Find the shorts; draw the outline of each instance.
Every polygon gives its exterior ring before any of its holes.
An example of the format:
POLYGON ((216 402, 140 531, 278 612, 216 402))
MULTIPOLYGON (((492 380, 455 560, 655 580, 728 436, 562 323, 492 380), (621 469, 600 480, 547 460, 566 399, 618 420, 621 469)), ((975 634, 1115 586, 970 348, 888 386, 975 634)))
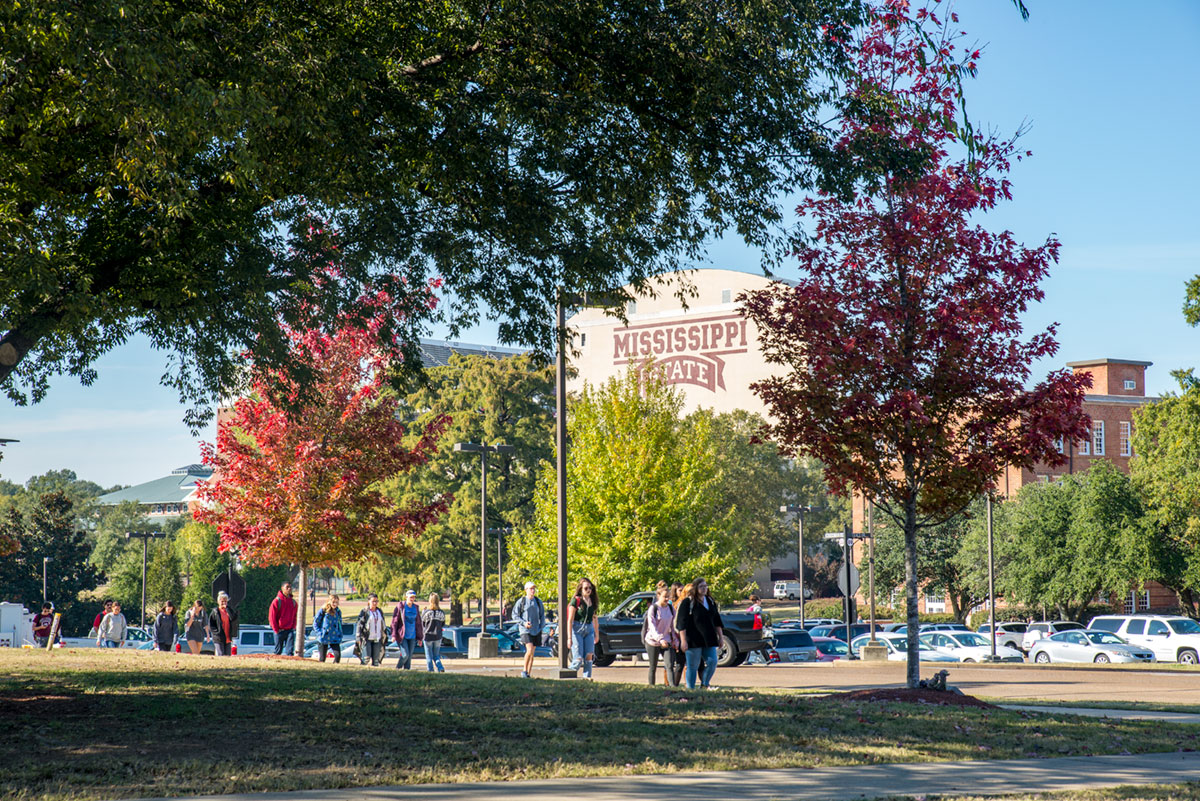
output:
POLYGON ((520 639, 523 644, 531 644, 539 648, 542 644, 543 634, 540 632, 536 634, 532 634, 526 633, 522 634, 520 639))

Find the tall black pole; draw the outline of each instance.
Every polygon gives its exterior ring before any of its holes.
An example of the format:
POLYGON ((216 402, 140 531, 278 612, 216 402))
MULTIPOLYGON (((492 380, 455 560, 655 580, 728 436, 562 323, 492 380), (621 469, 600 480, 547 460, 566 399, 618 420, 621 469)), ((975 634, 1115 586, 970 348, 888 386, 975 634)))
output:
POLYGON ((986 501, 987 543, 988 575, 988 594, 990 633, 991 655, 993 662, 996 658, 996 631, 995 608, 994 569, 993 535, 992 498, 989 492, 986 501))
POLYGON ((844 536, 845 588, 845 629, 847 645, 851 640, 851 565, 852 553, 851 549, 852 535, 851 523, 845 525, 844 536))
POLYGON ((870 598, 870 645, 876 645, 876 608, 874 584, 874 542, 873 519, 874 504, 871 500, 868 504, 868 545, 869 549, 868 560, 868 591, 870 598))
POLYGON ((804 507, 800 506, 798 513, 798 570, 799 592, 800 597, 799 602, 799 611, 801 628, 805 628, 805 588, 804 565, 804 507))
POLYGON ((148 544, 148 537, 143 536, 142 588, 141 601, 141 627, 144 632, 145 630, 146 587, 147 560, 148 544))
POLYGON ((559 678, 573 677, 576 673, 568 668, 568 657, 566 644, 567 574, 568 570, 567 531, 567 461, 566 457, 567 439, 566 417, 567 413, 566 394, 566 356, 567 338, 566 334, 564 300, 560 291, 556 317, 558 344, 556 363, 556 433, 557 451, 556 460, 557 482, 558 584, 557 625, 559 668, 559 678))
POLYGON ((487 549, 486 544, 487 520, 487 447, 486 444, 481 452, 481 583, 481 613, 480 638, 486 637, 487 596, 486 589, 486 573, 487 549))

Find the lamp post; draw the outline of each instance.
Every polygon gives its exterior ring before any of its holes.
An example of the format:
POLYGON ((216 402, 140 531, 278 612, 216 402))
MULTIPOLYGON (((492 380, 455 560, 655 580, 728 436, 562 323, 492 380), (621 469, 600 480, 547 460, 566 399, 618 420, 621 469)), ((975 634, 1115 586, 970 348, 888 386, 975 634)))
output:
POLYGON ((800 587, 799 594, 799 607, 800 622, 802 629, 805 625, 805 591, 804 568, 804 515, 812 511, 812 507, 805 505, 788 504, 780 507, 780 513, 797 513, 798 523, 797 575, 800 587))
POLYGON ((510 527, 503 527, 499 528, 489 528, 485 532, 496 536, 497 560, 498 591, 498 595, 500 610, 500 621, 503 625, 503 601, 504 597, 503 592, 502 548, 502 541, 504 536, 510 534, 513 529, 510 527))
MULTIPOLYGON (((515 452, 514 446, 503 444, 489 445, 470 443, 455 443, 454 452, 480 453, 481 457, 481 604, 480 644, 486 637, 486 626, 487 604, 486 584, 487 538, 488 529, 487 522, 487 453, 508 454, 515 452)), ((484 655, 480 650, 480 656, 484 655)))
POLYGON ((991 653, 992 662, 996 661, 996 631, 995 608, 994 569, 992 500, 990 492, 986 499, 987 544, 989 624, 991 653))
POLYGON ((147 531, 143 532, 125 532, 126 539, 141 538, 143 543, 142 582, 141 605, 141 628, 145 631, 146 587, 146 577, 148 544, 148 540, 152 538, 158 538, 164 536, 163 532, 153 531, 147 531))
POLYGON ((51 557, 45 556, 43 558, 43 601, 44 605, 48 601, 47 586, 47 578, 48 562, 53 560, 51 557))

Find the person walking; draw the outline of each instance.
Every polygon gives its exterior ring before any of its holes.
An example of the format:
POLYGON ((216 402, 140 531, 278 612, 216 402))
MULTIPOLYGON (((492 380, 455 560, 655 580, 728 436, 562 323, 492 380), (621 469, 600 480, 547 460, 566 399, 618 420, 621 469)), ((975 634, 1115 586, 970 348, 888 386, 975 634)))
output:
POLYGON ((184 631, 188 646, 192 654, 197 655, 201 653, 204 642, 213 640, 209 627, 208 619, 205 613, 204 602, 200 599, 196 599, 191 607, 185 615, 184 624, 184 631))
POLYGON ((238 634, 238 613, 229 606, 230 595, 222 590, 218 595, 216 608, 212 610, 209 616, 209 627, 213 641, 215 654, 219 656, 230 656, 238 634))
POLYGON ((436 592, 428 596, 429 607, 422 613, 420 629, 424 645, 427 670, 431 672, 444 672, 444 667, 441 660, 440 651, 445 621, 445 614, 440 607, 440 597, 436 592))
POLYGON ((295 645, 298 605, 293 596, 293 588, 290 581, 284 581, 279 592, 269 605, 268 614, 269 625, 275 633, 275 654, 295 654, 295 645))
POLYGON ((413 655, 417 644, 422 642, 421 611, 416 599, 416 592, 410 589, 406 591, 404 600, 402 604, 398 604, 394 610, 392 621, 392 637, 401 651, 397 663, 397 669, 410 669, 413 655))
POLYGON ((99 632, 99 629, 104 617, 111 612, 112 604, 112 600, 105 600, 102 609, 97 615, 94 620, 89 636, 98 636, 99 632))
POLYGON ((54 617, 53 606, 51 603, 47 602, 41 606, 41 612, 33 616, 33 633, 36 644, 38 648, 46 648, 48 645, 54 617))
POLYGON ((97 647, 119 648, 123 647, 127 634, 127 622, 121 611, 121 603, 114 601, 109 612, 104 617, 98 629, 97 640, 97 647))
POLYGON ((169 652, 173 650, 178 634, 178 620, 176 614, 176 609, 173 601, 168 600, 154 621, 152 630, 154 646, 154 650, 169 652))
POLYGON ((572 651, 571 669, 576 670, 582 665, 584 678, 591 679, 595 652, 595 644, 599 636, 596 614, 598 603, 596 588, 590 579, 583 578, 578 583, 572 600, 567 608, 567 645, 572 651))
POLYGON ((546 622, 544 606, 536 594, 536 582, 528 581, 525 585, 525 595, 516 602, 512 610, 513 620, 517 621, 521 641, 525 647, 524 667, 521 676, 525 678, 530 678, 536 648, 541 646, 543 633, 546 622))
POLYGON ((695 689, 698 671, 702 687, 708 689, 716 667, 718 648, 723 636, 723 623, 715 600, 710 597, 706 580, 698 577, 691 585, 691 592, 680 601, 674 626, 680 635, 680 646, 684 653, 686 665, 686 681, 688 689, 695 689), (704 663, 704 669, 700 671, 701 659, 704 663))
POLYGON ((340 663, 342 635, 342 616, 339 606, 340 600, 338 595, 332 594, 326 603, 314 618, 313 631, 318 641, 317 645, 320 662, 325 662, 329 652, 333 652, 334 664, 340 663))
POLYGON ((377 666, 381 664, 385 651, 386 636, 383 615, 379 608, 379 597, 373 593, 369 595, 367 607, 360 611, 356 625, 356 640, 360 650, 360 657, 364 665, 369 661, 372 666, 377 666))
POLYGON ((643 639, 649 658, 649 685, 655 685, 657 664, 661 654, 663 660, 664 683, 677 687, 680 673, 675 669, 676 658, 678 654, 679 636, 674 627, 675 615, 669 600, 670 588, 664 585, 659 587, 656 591, 655 603, 650 606, 643 623, 643 639))

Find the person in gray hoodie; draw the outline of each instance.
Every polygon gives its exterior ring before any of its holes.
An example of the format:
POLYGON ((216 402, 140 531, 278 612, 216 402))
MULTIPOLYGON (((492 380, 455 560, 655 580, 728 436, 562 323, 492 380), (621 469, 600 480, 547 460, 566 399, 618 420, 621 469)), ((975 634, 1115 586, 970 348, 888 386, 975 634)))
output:
POLYGON ((100 625, 97 638, 97 647, 119 648, 123 647, 127 634, 127 622, 121 611, 121 603, 113 601, 112 611, 106 614, 100 625))
POLYGON ((544 606, 536 594, 536 584, 530 581, 525 583, 525 596, 518 600, 512 610, 513 620, 517 622, 521 641, 525 646, 524 668, 521 675, 524 679, 530 677, 535 651, 542 643, 542 637, 546 622, 544 606))

